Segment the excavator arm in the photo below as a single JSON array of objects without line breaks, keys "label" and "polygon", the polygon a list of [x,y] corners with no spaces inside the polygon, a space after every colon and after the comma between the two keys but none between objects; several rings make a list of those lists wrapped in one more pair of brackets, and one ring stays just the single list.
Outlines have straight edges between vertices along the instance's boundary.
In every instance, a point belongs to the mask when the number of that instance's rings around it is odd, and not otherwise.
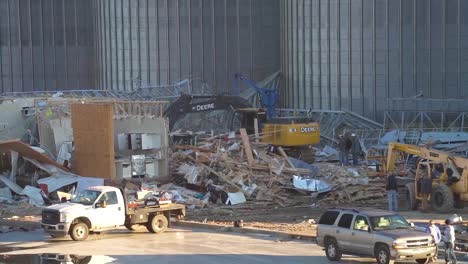
[{"label": "excavator arm", "polygon": [[223,110],[231,114],[226,114],[226,118],[225,123],[228,123],[227,128],[229,130],[224,132],[232,131],[233,127],[234,119],[233,113],[240,110],[252,108],[250,104],[247,100],[237,96],[223,95],[195,96],[183,94],[166,109],[164,116],[168,118],[170,130],[172,131],[176,123],[187,115],[205,112],[212,112],[218,110]]}]

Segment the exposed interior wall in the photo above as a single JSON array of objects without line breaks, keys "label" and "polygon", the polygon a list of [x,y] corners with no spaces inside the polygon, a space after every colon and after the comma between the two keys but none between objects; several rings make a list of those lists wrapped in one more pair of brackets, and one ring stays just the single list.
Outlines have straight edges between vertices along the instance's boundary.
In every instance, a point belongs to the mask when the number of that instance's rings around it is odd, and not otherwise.
[{"label": "exposed interior wall", "polygon": [[72,121],[72,125],[75,149],[72,162],[72,170],[81,176],[96,177],[108,179],[114,179],[115,175],[114,140],[113,104],[109,103],[85,103],[83,104],[71,104]]},{"label": "exposed interior wall", "polygon": [[[146,166],[148,177],[164,178],[168,176],[168,162],[167,158],[168,136],[168,124],[167,119],[163,118],[135,117],[130,117],[118,119],[114,121],[114,131],[115,153],[117,158],[116,162],[117,170],[117,177],[129,177],[130,170],[129,163],[131,155],[142,154],[147,155],[147,166]],[[119,136],[124,134],[138,134],[159,135],[158,140],[160,139],[160,148],[149,149],[145,150],[123,150],[119,145]]]},{"label": "exposed interior wall", "polygon": [[0,140],[19,139],[25,142],[30,143],[36,143],[38,142],[31,137],[28,131],[29,129],[34,136],[35,133],[35,127],[36,121],[34,115],[24,115],[22,111],[23,107],[30,107],[34,106],[34,100],[30,99],[13,99],[9,100],[0,100]]}]

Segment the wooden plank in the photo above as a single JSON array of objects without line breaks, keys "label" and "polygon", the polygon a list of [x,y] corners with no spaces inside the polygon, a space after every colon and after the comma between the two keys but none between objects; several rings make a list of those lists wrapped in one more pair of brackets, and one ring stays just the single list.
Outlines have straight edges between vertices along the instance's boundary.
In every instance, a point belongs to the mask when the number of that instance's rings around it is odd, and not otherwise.
[{"label": "wooden plank", "polygon": [[69,171],[69,169],[51,159],[44,155],[38,152],[30,146],[24,143],[19,140],[11,140],[7,141],[0,141],[0,153],[4,153],[12,151],[18,152],[21,156],[38,161],[45,164],[49,164],[59,168],[65,171]]},{"label": "wooden plank", "polygon": [[259,143],[259,135],[258,120],[257,118],[254,118],[254,125],[255,141],[257,143]]},{"label": "wooden plank", "polygon": [[255,162],[250,145],[248,136],[245,128],[241,128],[240,131],[242,141],[244,146],[245,154],[246,154],[249,166],[250,168]]},{"label": "wooden plank", "polygon": [[83,104],[71,104],[72,123],[75,151],[73,156],[72,167],[73,171],[82,176],[110,179],[114,179],[115,175],[114,131],[114,125],[113,116],[114,112],[112,103],[87,103]]},{"label": "wooden plank", "polygon": [[218,172],[209,167],[204,164],[199,162],[192,157],[191,156],[187,156],[189,159],[198,164],[199,164],[209,171],[211,173],[215,175],[226,182],[228,184],[236,188],[246,194],[244,190],[232,182],[232,181],[229,177],[224,174],[220,172]]},{"label": "wooden plank", "polygon": [[282,147],[278,147],[278,150],[281,155],[281,157],[282,155],[284,159],[285,158],[288,163],[289,164],[291,168],[295,168],[294,164],[290,161],[288,156],[287,155],[284,151]]}]

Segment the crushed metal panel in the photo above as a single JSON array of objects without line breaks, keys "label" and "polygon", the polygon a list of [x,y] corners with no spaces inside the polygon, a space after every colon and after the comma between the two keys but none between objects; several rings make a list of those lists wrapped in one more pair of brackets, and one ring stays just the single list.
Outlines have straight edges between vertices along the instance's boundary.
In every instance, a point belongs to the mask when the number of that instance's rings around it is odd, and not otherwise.
[{"label": "crushed metal panel", "polygon": [[72,175],[57,175],[53,176],[41,179],[38,180],[38,184],[46,185],[47,187],[47,191],[50,193],[55,191],[65,186],[78,182],[80,177]]},{"label": "crushed metal panel", "polygon": [[78,177],[78,182],[77,187],[75,193],[77,193],[87,189],[90,187],[95,186],[103,186],[104,184],[104,179],[97,178],[83,177]]},{"label": "crushed metal panel", "polygon": [[20,186],[13,182],[8,179],[7,177],[0,175],[0,181],[1,181],[9,188],[14,192],[17,194],[21,195],[23,191],[23,187],[22,189]]},{"label": "crushed metal panel", "polygon": [[44,201],[42,196],[41,193],[41,189],[27,185],[23,190],[22,196],[23,195],[25,195],[29,197],[30,199],[30,204],[37,205],[35,206],[40,206],[44,205]]},{"label": "crushed metal panel", "polygon": [[115,175],[114,136],[113,107],[111,103],[81,103],[71,105],[72,121],[72,125],[74,140],[75,150],[72,163],[73,169],[78,175],[100,178],[113,179]]}]

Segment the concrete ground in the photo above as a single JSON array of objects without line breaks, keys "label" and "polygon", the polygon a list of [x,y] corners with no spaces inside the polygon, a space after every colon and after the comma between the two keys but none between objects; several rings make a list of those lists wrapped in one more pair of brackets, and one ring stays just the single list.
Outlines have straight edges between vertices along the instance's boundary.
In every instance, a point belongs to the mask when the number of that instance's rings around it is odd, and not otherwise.
[{"label": "concrete ground", "polygon": [[[52,239],[39,230],[27,232],[13,232],[2,234],[0,238],[0,263],[40,263],[41,257],[45,258],[45,253],[60,253],[60,257],[66,257],[81,256],[82,262],[75,263],[189,263],[217,264],[242,263],[330,263],[321,248],[311,242],[307,242],[291,240],[282,240],[278,238],[266,235],[220,233],[207,230],[177,228],[158,235],[148,233],[144,230],[132,233],[123,229],[97,235],[90,235],[87,241],[75,242],[68,238],[58,239]],[[375,263],[374,259],[344,256],[340,263]],[[440,259],[438,263],[444,263]]]}]

